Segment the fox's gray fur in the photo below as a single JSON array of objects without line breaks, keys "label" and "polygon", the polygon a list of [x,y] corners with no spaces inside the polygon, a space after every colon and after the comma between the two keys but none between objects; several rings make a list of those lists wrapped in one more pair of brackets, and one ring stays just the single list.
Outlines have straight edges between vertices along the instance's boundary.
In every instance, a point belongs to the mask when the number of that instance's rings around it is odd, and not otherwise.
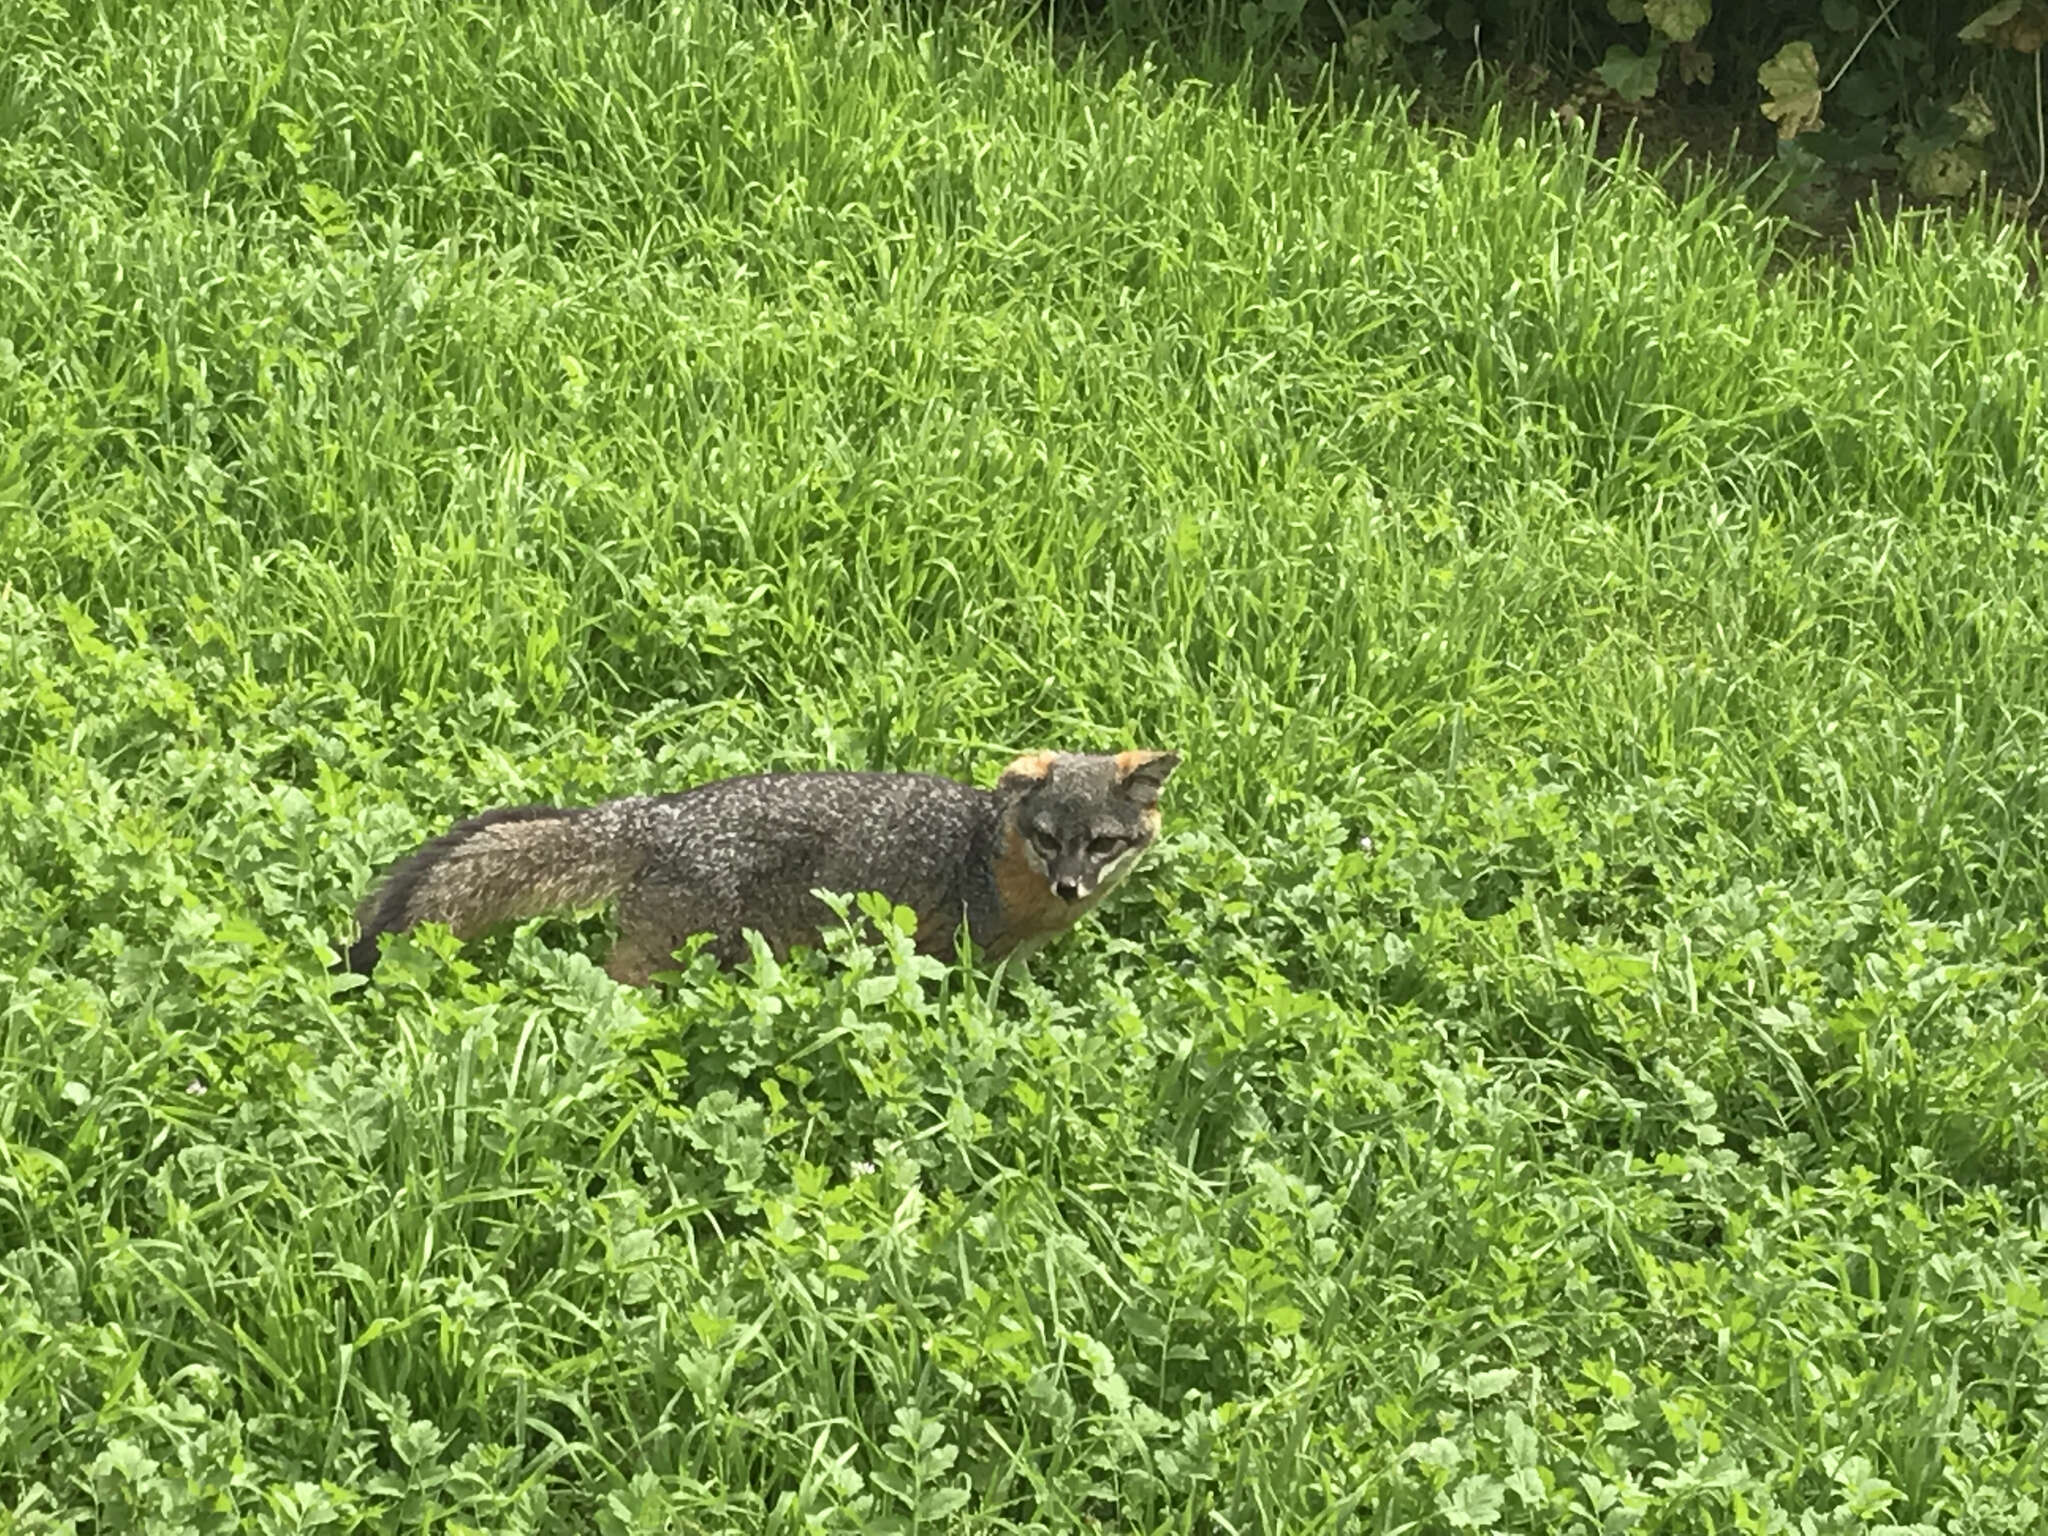
[{"label": "fox's gray fur", "polygon": [[776,773],[724,779],[670,795],[627,798],[589,807],[520,806],[494,810],[460,824],[396,864],[356,911],[358,933],[344,963],[366,974],[376,967],[379,935],[437,921],[467,939],[500,922],[617,901],[620,931],[606,968],[620,982],[644,986],[689,936],[706,932],[719,963],[733,965],[746,954],[744,930],[758,931],[779,956],[796,944],[815,946],[832,913],[812,893],[879,891],[919,914],[918,949],[950,960],[961,924],[990,959],[1029,949],[1073,924],[1125,876],[1159,832],[1159,790],[1180,759],[1177,753],[1128,752],[1112,756],[1040,753],[1015,759],[989,792],[935,774],[862,772]]}]

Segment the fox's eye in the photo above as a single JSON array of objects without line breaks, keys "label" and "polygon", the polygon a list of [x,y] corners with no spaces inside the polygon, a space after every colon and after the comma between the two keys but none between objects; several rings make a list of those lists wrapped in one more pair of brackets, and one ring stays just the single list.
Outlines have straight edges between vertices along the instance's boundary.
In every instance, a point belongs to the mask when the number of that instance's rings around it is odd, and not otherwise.
[{"label": "fox's eye", "polygon": [[1089,846],[1089,852],[1098,857],[1108,857],[1124,846],[1125,840],[1114,836],[1101,836],[1093,839]]},{"label": "fox's eye", "polygon": [[1057,838],[1043,831],[1035,830],[1029,834],[1032,845],[1042,854],[1049,856],[1058,852],[1059,846]]}]

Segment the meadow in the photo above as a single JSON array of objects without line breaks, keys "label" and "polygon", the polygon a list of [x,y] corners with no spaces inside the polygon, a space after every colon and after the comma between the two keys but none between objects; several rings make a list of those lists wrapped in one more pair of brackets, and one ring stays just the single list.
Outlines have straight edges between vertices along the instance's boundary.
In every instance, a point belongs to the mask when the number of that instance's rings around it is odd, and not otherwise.
[{"label": "meadow", "polygon": [[[0,1530],[223,1531],[2038,1533],[2048,1519],[2048,782],[2041,759],[2048,664],[2048,332],[2028,236],[1973,216],[1868,224],[1841,259],[1788,256],[1785,231],[1728,187],[1590,156],[1561,133],[1423,130],[1389,106],[1256,107],[1243,92],[1056,55],[1038,27],[986,10],[393,0],[0,0],[0,1197]],[[432,932],[392,944],[374,987],[327,974],[372,871],[457,817],[508,800],[588,801],[760,767],[921,767],[987,782],[1009,752],[1174,747],[1164,839],[1113,902],[1019,977],[920,963],[886,930],[814,958],[624,992],[601,974],[602,917],[552,920],[462,947]]]}]

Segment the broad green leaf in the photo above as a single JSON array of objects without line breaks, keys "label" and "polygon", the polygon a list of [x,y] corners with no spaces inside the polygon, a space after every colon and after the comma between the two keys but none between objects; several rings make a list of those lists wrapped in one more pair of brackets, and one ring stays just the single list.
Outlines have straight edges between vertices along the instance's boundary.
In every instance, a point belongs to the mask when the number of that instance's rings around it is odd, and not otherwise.
[{"label": "broad green leaf", "polygon": [[1416,4],[1397,4],[1387,19],[1396,35],[1403,41],[1412,44],[1424,42],[1437,35],[1443,28],[1436,18]]},{"label": "broad green leaf", "polygon": [[1444,1507],[1444,1514],[1451,1526],[1457,1529],[1490,1530],[1499,1524],[1505,1500],[1505,1487],[1499,1479],[1485,1474],[1476,1473],[1462,1480]]},{"label": "broad green leaf", "polygon": [[1464,1458],[1464,1453],[1456,1441],[1444,1436],[1438,1436],[1426,1442],[1419,1442],[1409,1445],[1403,1454],[1426,1470],[1448,1474],[1455,1471]]},{"label": "broad green leaf", "polygon": [[1758,69],[1758,79],[1771,98],[1761,106],[1762,113],[1777,124],[1780,139],[1788,139],[1821,126],[1821,88],[1817,57],[1811,43],[1801,40],[1787,44]]},{"label": "broad green leaf", "polygon": [[1711,17],[1711,0],[1644,0],[1643,9],[1650,23],[1660,32],[1673,41],[1688,42],[1695,38]]},{"label": "broad green leaf", "polygon": [[1958,34],[1964,41],[1981,42],[2027,54],[2037,53],[2048,43],[2048,4],[2041,0],[2003,0],[2000,4],[1988,8],[1965,25]]},{"label": "broad green leaf", "polygon": [[1830,94],[1831,99],[1838,102],[1849,116],[1869,119],[1882,117],[1891,112],[1898,102],[1898,91],[1888,72],[1858,68],[1842,76]]},{"label": "broad green leaf", "polygon": [[1981,143],[1993,133],[1997,125],[1994,113],[1980,92],[1973,90],[1948,107],[1947,112],[1961,121],[1961,135],[1969,143]]},{"label": "broad green leaf", "polygon": [[1972,42],[1990,42],[1992,31],[2011,21],[2020,14],[2022,0],[2000,0],[1975,16],[1960,29],[1958,36],[1961,40]]},{"label": "broad green leaf", "polygon": [[1499,1395],[1512,1387],[1519,1373],[1513,1368],[1499,1368],[1476,1373],[1467,1380],[1467,1391],[1475,1399],[1486,1399]]},{"label": "broad green leaf", "polygon": [[224,921],[214,936],[217,941],[224,944],[251,946],[265,942],[266,936],[262,928],[245,916],[231,916]]},{"label": "broad green leaf", "polygon": [[1908,158],[1906,179],[1909,189],[1920,196],[1952,198],[1966,196],[1976,185],[1986,166],[1986,157],[1980,148],[1973,145],[1958,144],[1931,148],[1926,153]]},{"label": "broad green leaf", "polygon": [[1617,44],[1610,47],[1604,60],[1595,70],[1596,75],[1626,101],[1646,100],[1655,94],[1662,52],[1654,47],[1648,56],[1639,54],[1624,45]]},{"label": "broad green leaf", "polygon": [[956,1513],[971,1500],[971,1491],[965,1488],[948,1486],[926,1490],[917,1498],[916,1515],[922,1521],[940,1521]]},{"label": "broad green leaf", "polygon": [[314,179],[300,183],[300,201],[306,215],[324,239],[335,240],[345,236],[353,226],[353,214],[347,199],[326,183]]}]

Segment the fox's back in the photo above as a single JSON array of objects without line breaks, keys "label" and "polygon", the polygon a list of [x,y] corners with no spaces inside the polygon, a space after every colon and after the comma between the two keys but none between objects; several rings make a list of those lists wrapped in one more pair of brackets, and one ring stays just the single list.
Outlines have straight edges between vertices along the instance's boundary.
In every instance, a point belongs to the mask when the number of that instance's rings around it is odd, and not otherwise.
[{"label": "fox's back", "polygon": [[819,923],[830,916],[812,894],[820,889],[849,894],[874,890],[919,913],[921,939],[943,952],[963,920],[975,931],[987,931],[997,915],[992,865],[998,818],[993,796],[952,779],[917,773],[822,772],[749,775],[712,782],[676,794],[620,801],[593,810],[622,841],[647,851],[646,863],[620,900],[658,929],[705,926],[729,937],[748,927],[761,932],[776,949],[816,941]]},{"label": "fox's back", "polygon": [[685,855],[707,872],[718,871],[743,884],[802,878],[832,890],[863,889],[859,879],[890,878],[924,884],[944,883],[971,855],[985,854],[995,834],[995,805],[986,791],[931,774],[846,771],[760,774],[729,778],[640,802],[661,846]]}]

